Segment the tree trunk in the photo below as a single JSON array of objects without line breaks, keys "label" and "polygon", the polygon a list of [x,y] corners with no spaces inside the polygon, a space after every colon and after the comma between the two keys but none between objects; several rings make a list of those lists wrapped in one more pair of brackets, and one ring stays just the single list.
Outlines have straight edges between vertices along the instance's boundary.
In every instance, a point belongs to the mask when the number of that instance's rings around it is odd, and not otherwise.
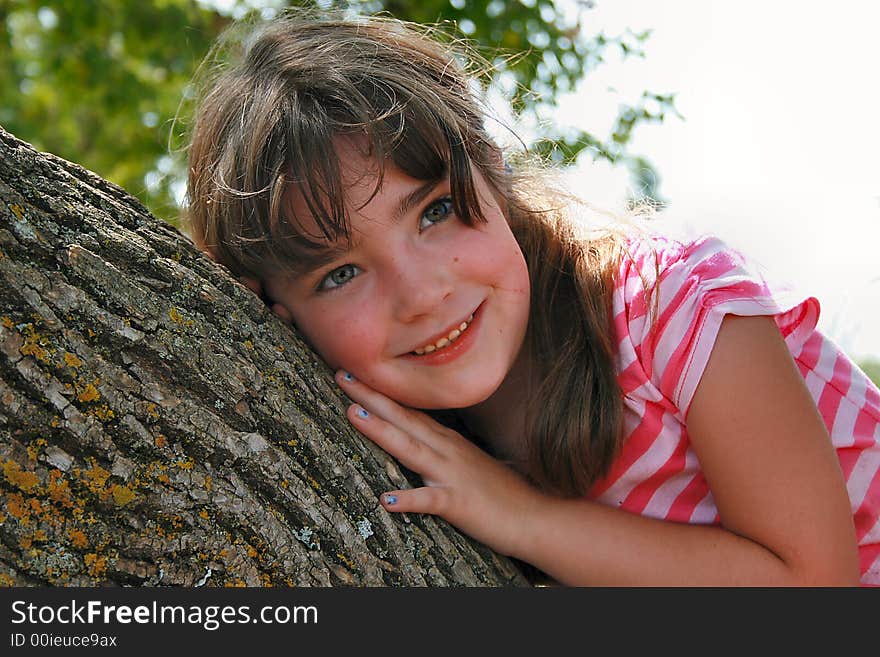
[{"label": "tree trunk", "polygon": [[377,503],[378,492],[413,485],[391,458],[353,430],[343,414],[346,401],[325,364],[251,293],[171,226],[154,219],[132,196],[94,174],[54,156],[38,152],[0,129],[0,463],[0,585],[288,585],[305,586],[358,585],[527,585],[515,565],[432,516],[387,514]]}]

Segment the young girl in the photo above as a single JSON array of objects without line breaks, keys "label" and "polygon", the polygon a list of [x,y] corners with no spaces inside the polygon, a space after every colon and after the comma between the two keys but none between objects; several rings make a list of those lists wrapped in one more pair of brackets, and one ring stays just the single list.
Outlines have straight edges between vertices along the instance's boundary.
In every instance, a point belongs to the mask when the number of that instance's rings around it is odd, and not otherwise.
[{"label": "young girl", "polygon": [[[567,203],[524,160],[509,168],[484,126],[486,116],[456,55],[414,28],[389,20],[284,17],[257,30],[236,65],[221,72],[200,102],[190,150],[189,198],[192,233],[199,245],[262,293],[275,312],[296,327],[337,373],[337,382],[353,401],[347,416],[359,431],[423,477],[424,487],[384,492],[379,498],[386,511],[436,514],[498,551],[533,565],[562,584],[579,585],[880,585],[880,392],[816,327],[819,309],[816,299],[788,299],[771,291],[740,256],[712,237],[685,243],[622,228],[585,231],[568,217]],[[453,411],[460,432],[432,419],[439,410]]]}]

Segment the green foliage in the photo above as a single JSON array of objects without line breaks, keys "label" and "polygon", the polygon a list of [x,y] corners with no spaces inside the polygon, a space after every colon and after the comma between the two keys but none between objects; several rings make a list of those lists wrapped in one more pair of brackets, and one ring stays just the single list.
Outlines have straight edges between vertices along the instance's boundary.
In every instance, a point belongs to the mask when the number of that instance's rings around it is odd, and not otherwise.
[{"label": "green foliage", "polygon": [[[0,70],[5,72],[0,84],[0,124],[15,134],[41,148],[88,167],[140,197],[157,215],[170,218],[177,214],[170,186],[180,179],[180,158],[169,158],[169,129],[186,84],[225,19],[189,0],[165,0],[154,2],[103,2],[99,0],[20,0],[0,4],[0,50],[7,61],[0,61]],[[170,147],[180,147],[171,140]]]},{"label": "green foliage", "polygon": [[[188,105],[181,100],[192,94],[188,84],[216,36],[234,19],[255,11],[269,16],[288,4],[339,8],[363,14],[385,12],[402,19],[423,23],[447,22],[495,66],[486,82],[501,90],[516,115],[536,113],[576,85],[612,51],[641,58],[649,32],[586,36],[585,23],[592,1],[571,0],[564,6],[578,10],[562,12],[558,0],[375,0],[352,2],[321,0],[290,3],[279,0],[140,0],[0,0],[0,125],[39,148],[82,164],[138,196],[155,214],[176,224],[185,171],[183,152]],[[548,128],[531,148],[561,163],[572,163],[584,149],[595,157],[629,166],[645,193],[659,199],[655,173],[648,162],[627,152],[630,139],[638,123],[662,121],[674,107],[674,96],[646,92],[634,106],[622,106],[612,133],[604,138],[583,130]]]},{"label": "green foliage", "polygon": [[859,362],[858,365],[878,387],[880,387],[880,360],[872,358],[868,358]]}]

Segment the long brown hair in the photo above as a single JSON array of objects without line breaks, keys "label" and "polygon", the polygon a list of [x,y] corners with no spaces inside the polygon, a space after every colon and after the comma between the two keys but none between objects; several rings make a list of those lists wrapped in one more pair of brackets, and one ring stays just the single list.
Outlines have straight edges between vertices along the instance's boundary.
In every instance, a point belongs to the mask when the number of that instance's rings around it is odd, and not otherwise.
[{"label": "long brown hair", "polygon": [[[212,67],[199,103],[189,149],[188,211],[192,238],[235,274],[259,278],[282,269],[296,271],[299,256],[316,245],[316,235],[306,235],[284,198],[295,185],[325,239],[349,238],[340,164],[332,141],[341,135],[359,135],[380,166],[379,187],[386,158],[412,178],[427,180],[450,176],[454,211],[468,226],[483,220],[472,173],[475,166],[505,203],[509,224],[524,253],[531,280],[531,309],[526,339],[540,383],[527,408],[528,474],[540,487],[562,494],[583,494],[609,467],[620,440],[622,407],[615,373],[610,304],[613,274],[622,252],[623,237],[613,232],[585,241],[567,218],[564,200],[521,158],[514,172],[502,165],[499,149],[484,127],[487,112],[479,100],[465,62],[479,61],[437,40],[443,33],[385,18],[346,18],[297,14],[286,14],[256,29],[241,49],[236,64]],[[231,40],[226,38],[217,49],[228,59]]]}]

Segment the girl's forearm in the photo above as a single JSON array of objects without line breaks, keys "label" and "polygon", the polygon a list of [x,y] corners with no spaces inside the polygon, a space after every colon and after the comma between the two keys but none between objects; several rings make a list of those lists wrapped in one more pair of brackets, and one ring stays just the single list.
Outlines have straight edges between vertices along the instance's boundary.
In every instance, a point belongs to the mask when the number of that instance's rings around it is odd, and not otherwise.
[{"label": "girl's forearm", "polygon": [[720,527],[674,523],[640,516],[585,500],[548,498],[536,517],[525,523],[527,531],[514,556],[539,568],[562,584],[577,586],[793,586],[858,585],[844,577],[809,572],[795,564],[787,563],[763,545]]}]

